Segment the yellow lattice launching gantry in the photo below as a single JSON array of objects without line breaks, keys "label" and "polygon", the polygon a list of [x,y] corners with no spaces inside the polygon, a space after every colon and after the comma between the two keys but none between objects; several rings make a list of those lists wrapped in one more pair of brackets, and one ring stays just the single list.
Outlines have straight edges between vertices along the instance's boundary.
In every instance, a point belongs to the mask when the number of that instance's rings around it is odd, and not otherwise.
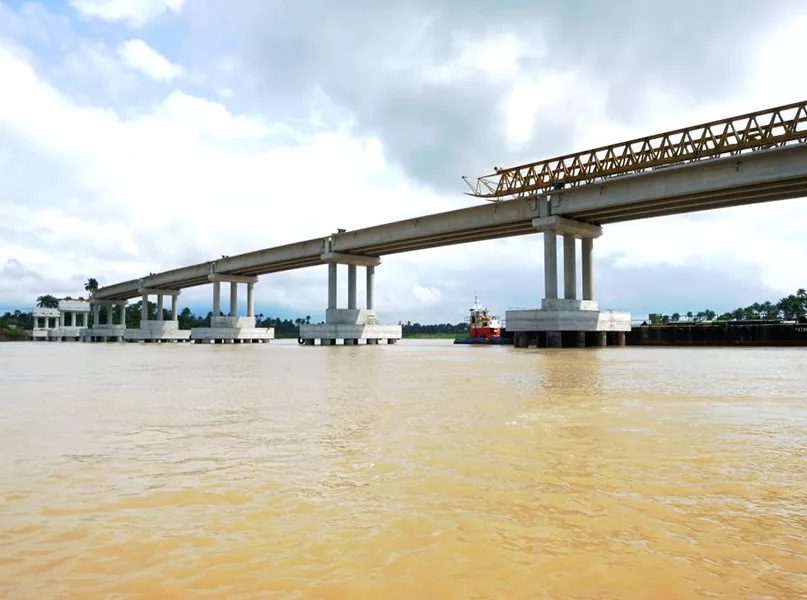
[{"label": "yellow lattice launching gantry", "polygon": [[800,102],[711,122],[528,164],[504,169],[496,168],[494,173],[480,178],[473,184],[463,177],[471,189],[470,195],[496,201],[559,189],[584,185],[613,176],[640,172],[649,169],[786,145],[787,143],[807,143],[807,101]]}]

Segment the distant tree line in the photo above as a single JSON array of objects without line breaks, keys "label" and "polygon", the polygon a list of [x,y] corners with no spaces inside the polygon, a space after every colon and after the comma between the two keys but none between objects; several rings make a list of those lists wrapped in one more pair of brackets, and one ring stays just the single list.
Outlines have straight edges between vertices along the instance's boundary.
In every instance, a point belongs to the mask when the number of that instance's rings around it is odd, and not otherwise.
[{"label": "distant tree line", "polygon": [[446,323],[425,325],[408,321],[402,325],[402,336],[407,337],[422,335],[438,335],[461,334],[469,332],[468,323],[460,323],[454,324]]},{"label": "distant tree line", "polygon": [[651,324],[663,324],[681,322],[727,321],[733,320],[737,321],[754,320],[785,320],[790,321],[807,319],[807,290],[800,288],[797,292],[781,299],[775,303],[768,301],[761,303],[754,303],[746,307],[739,307],[732,311],[723,313],[719,315],[712,310],[708,309],[695,313],[691,311],[684,314],[676,313],[669,315],[657,313],[651,313],[649,317]]},{"label": "distant tree line", "polygon": [[33,330],[33,317],[32,312],[24,312],[16,309],[14,312],[7,312],[0,316],[0,339],[22,339],[27,338],[27,331]]}]

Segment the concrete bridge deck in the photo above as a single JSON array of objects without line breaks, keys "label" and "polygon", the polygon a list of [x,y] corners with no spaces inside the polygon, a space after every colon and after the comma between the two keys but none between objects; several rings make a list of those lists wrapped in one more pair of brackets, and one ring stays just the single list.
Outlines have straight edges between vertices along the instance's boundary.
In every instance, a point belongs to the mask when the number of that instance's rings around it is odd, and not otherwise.
[{"label": "concrete bridge deck", "polygon": [[175,269],[100,288],[93,295],[98,300],[126,300],[140,296],[142,287],[179,289],[208,284],[212,265],[217,275],[240,276],[255,276],[325,264],[322,255],[327,252],[372,256],[378,256],[505,237],[536,233],[532,220],[539,217],[540,198],[549,199],[549,214],[597,225],[807,196],[807,144],[795,144],[777,148],[656,168],[642,173],[618,176],[587,185],[540,195],[493,203],[414,218],[251,252]]}]

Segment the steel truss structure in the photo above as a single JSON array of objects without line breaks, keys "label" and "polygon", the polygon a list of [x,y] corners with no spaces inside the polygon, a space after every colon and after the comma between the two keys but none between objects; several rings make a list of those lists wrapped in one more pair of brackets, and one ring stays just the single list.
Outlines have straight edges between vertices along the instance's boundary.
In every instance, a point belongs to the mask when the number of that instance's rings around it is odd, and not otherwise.
[{"label": "steel truss structure", "polygon": [[494,201],[518,198],[533,194],[590,184],[601,179],[700,160],[783,146],[787,144],[807,142],[807,101],[795,103],[689,127],[510,168],[495,169],[495,173],[478,178],[475,185],[463,177],[471,189],[470,195]]}]

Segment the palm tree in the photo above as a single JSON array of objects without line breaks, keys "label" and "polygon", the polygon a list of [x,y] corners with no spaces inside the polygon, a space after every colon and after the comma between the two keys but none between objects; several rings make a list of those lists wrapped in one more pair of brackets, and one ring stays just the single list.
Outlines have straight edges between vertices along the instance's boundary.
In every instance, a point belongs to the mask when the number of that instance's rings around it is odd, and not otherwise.
[{"label": "palm tree", "polygon": [[98,281],[94,278],[88,278],[87,282],[85,284],[84,289],[92,294],[92,293],[98,289]]},{"label": "palm tree", "polygon": [[309,316],[311,315],[307,315],[305,318],[305,324],[310,324],[311,317]]},{"label": "palm tree", "polygon": [[54,296],[50,295],[44,295],[37,298],[37,307],[42,308],[58,308],[59,302]]}]

